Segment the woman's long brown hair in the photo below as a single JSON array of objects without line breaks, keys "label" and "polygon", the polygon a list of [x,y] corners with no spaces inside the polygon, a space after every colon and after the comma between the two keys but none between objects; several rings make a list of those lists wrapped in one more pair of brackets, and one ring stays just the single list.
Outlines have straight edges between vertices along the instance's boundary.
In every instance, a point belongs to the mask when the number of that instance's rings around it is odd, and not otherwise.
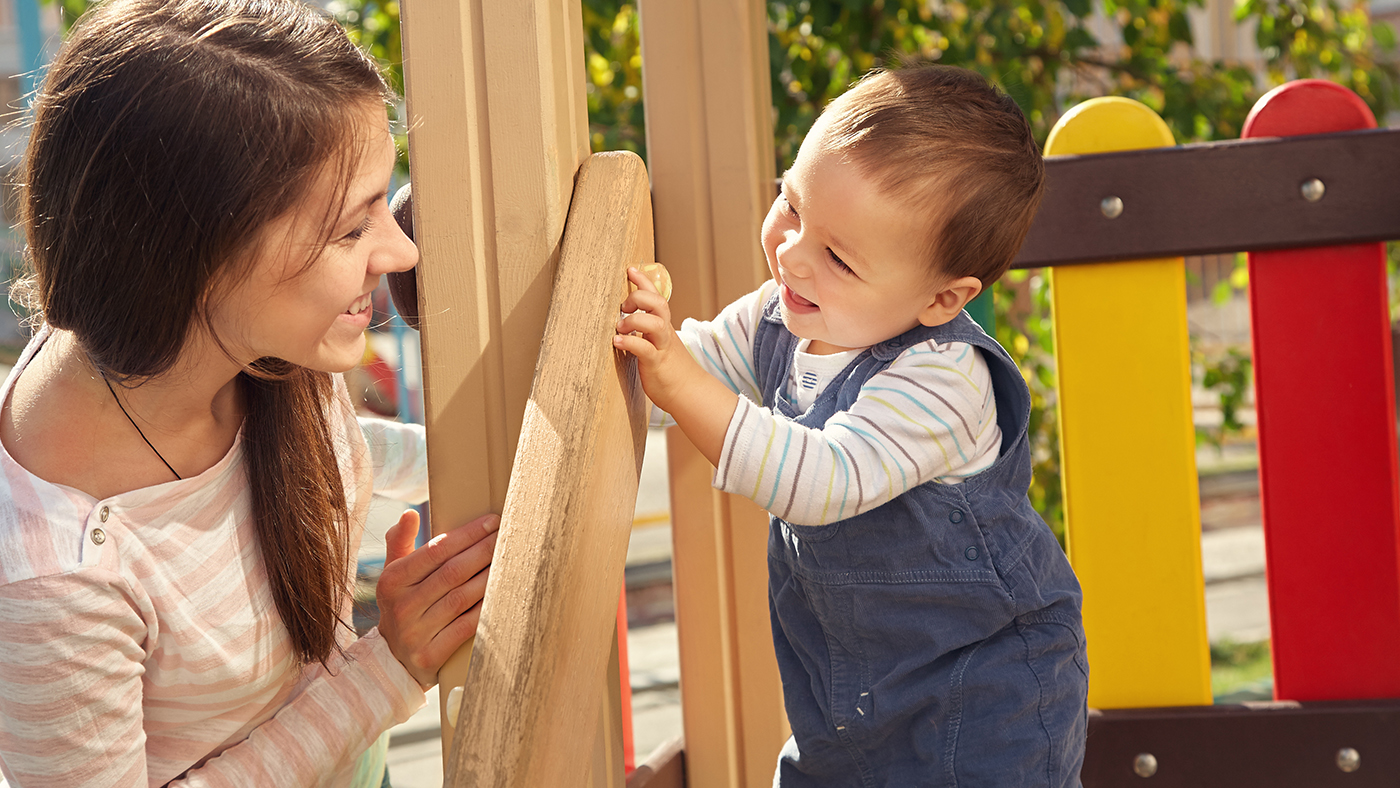
[{"label": "woman's long brown hair", "polygon": [[[82,18],[52,64],[34,105],[33,132],[25,155],[21,212],[34,274],[23,286],[47,324],[71,331],[96,365],[108,376],[135,385],[172,369],[194,327],[212,328],[208,312],[222,287],[244,276],[267,223],[294,207],[325,168],[338,175],[342,201],[358,134],[351,120],[353,108],[390,98],[376,64],[356,48],[332,19],[294,0],[112,0]],[[347,500],[328,425],[333,390],[330,376],[268,357],[250,366],[239,378],[247,410],[242,435],[260,550],[279,614],[301,662],[325,661],[334,650],[350,574]]]}]

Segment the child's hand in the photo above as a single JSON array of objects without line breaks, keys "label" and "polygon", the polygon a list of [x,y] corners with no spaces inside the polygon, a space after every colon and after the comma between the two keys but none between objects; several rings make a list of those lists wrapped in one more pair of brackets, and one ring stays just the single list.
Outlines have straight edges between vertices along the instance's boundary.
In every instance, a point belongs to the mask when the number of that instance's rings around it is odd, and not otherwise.
[{"label": "child's hand", "polygon": [[672,326],[669,305],[652,280],[637,268],[628,268],[628,277],[635,288],[623,302],[620,309],[627,315],[618,323],[614,346],[636,356],[643,388],[653,403],[663,410],[670,412],[677,392],[683,389],[686,379],[705,374],[693,360]]},{"label": "child's hand", "polygon": [[726,429],[738,403],[738,396],[694,360],[673,327],[668,303],[651,280],[636,268],[628,268],[628,278],[637,288],[623,302],[621,308],[627,315],[618,323],[614,346],[636,356],[643,389],[653,404],[671,416],[691,441],[712,464],[718,465]]}]

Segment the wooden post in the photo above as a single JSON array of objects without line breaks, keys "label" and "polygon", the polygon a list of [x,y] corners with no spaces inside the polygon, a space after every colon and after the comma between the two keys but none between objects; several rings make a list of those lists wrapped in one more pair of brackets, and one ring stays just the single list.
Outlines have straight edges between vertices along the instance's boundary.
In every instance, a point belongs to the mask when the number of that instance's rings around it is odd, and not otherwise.
[{"label": "wooden post", "polygon": [[[765,4],[759,0],[643,0],[640,11],[649,164],[652,176],[658,259],[669,267],[675,288],[671,303],[675,318],[711,318],[726,304],[759,286],[768,276],[759,240],[761,222],[774,196],[773,135]],[[676,428],[667,433],[672,503],[673,551],[688,785],[694,788],[754,788],[771,784],[777,754],[788,732],[771,638],[766,589],[767,514],[746,499],[721,494],[711,489],[712,468]]]},{"label": "wooden post", "polygon": [[[1253,252],[1249,256],[1251,316],[1259,439],[1261,503],[1265,529],[1275,688],[1277,698],[1300,701],[1400,697],[1400,676],[1395,657],[1400,645],[1400,513],[1391,329],[1384,243]],[[1365,102],[1344,87],[1319,80],[1302,80],[1278,88],[1261,99],[1249,115],[1242,137],[1278,137],[1375,128],[1376,122]],[[1310,208],[1357,195],[1358,185],[1342,172],[1323,166],[1273,200]]]},{"label": "wooden post", "polygon": [[[533,0],[505,3],[476,0],[416,0],[402,9],[415,237],[422,255],[418,285],[429,452],[432,526],[439,533],[484,512],[502,510],[545,322],[575,172],[588,153],[580,0]],[[470,645],[449,660],[439,675],[442,703],[467,675]],[[451,733],[442,706],[443,753],[447,756]],[[620,733],[605,724],[605,751]]]},{"label": "wooden post", "polygon": [[617,676],[615,619],[645,439],[646,405],[633,358],[612,349],[618,307],[627,293],[626,268],[652,259],[650,203],[644,166],[633,153],[610,153],[590,157],[579,172],[535,380],[528,403],[477,638],[445,781],[448,788],[566,786],[621,786],[623,778],[620,747],[594,750],[607,675]]},{"label": "wooden post", "polygon": [[[1091,669],[1089,705],[1101,708],[1206,704],[1211,702],[1200,549],[1199,500],[1192,415],[1183,259],[1176,258],[1056,268],[1052,280],[1062,468],[1070,559],[1084,588],[1084,616]],[[1163,121],[1145,105],[1124,98],[1101,98],[1081,104],[1062,117],[1047,142],[1046,154],[1084,154],[1172,145],[1174,139]],[[1142,207],[1128,202],[1101,212],[1098,220],[1106,223]]]}]

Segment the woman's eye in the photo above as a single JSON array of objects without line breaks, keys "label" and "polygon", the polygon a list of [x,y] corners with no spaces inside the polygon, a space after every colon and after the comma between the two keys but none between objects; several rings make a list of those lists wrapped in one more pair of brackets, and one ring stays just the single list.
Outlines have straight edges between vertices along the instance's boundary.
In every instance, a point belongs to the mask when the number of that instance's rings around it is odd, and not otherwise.
[{"label": "woman's eye", "polygon": [[341,239],[348,241],[358,240],[364,236],[369,230],[371,226],[371,219],[367,216],[363,222]]},{"label": "woman's eye", "polygon": [[841,271],[846,274],[854,274],[851,268],[845,264],[843,260],[832,251],[829,247],[826,251],[828,256],[835,266]]}]

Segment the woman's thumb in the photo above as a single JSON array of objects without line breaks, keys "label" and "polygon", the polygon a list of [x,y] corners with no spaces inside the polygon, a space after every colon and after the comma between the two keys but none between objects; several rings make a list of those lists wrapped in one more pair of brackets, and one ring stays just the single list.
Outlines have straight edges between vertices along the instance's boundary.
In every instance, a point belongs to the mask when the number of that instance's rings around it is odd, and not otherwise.
[{"label": "woman's thumb", "polygon": [[414,552],[416,538],[418,533],[420,520],[418,512],[412,509],[407,509],[400,517],[397,523],[389,529],[385,536],[386,550],[385,566]]}]

